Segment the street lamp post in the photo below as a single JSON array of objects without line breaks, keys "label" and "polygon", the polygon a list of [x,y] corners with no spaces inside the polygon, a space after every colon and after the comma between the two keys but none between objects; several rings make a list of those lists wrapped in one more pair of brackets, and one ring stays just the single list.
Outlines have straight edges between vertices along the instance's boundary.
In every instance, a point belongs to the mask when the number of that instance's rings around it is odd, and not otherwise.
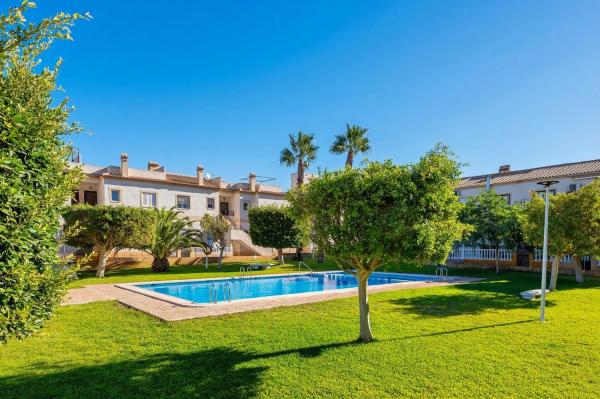
[{"label": "street lamp post", "polygon": [[541,323],[545,321],[545,313],[546,291],[547,266],[548,248],[548,229],[549,207],[549,187],[558,181],[545,181],[537,183],[545,187],[545,202],[544,227],[542,269],[541,290],[541,296],[540,319]]}]

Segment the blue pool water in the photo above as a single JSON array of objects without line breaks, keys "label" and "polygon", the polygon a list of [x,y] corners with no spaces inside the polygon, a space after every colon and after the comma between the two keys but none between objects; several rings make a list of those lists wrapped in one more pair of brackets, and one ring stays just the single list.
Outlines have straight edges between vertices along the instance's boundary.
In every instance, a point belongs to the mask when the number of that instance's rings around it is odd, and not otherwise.
[{"label": "blue pool water", "polygon": [[[341,272],[324,273],[300,274],[282,276],[265,276],[246,278],[233,278],[213,280],[165,283],[135,284],[136,287],[198,303],[209,303],[209,294],[210,286],[214,283],[217,293],[218,301],[225,301],[225,293],[226,283],[231,284],[231,299],[235,300],[292,294],[323,291],[357,287],[357,281],[354,276]],[[430,281],[439,279],[433,276],[393,273],[373,273],[369,279],[370,286],[412,281]]]}]

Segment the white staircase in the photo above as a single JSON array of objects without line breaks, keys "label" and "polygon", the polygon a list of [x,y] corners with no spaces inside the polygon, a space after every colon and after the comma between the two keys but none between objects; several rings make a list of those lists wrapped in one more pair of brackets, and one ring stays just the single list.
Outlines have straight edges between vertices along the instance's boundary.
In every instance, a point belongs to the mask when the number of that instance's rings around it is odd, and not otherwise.
[{"label": "white staircase", "polygon": [[258,256],[273,256],[273,250],[270,248],[266,248],[254,245],[251,240],[250,235],[243,230],[233,228],[230,232],[230,238],[231,242],[238,242],[242,246],[246,248],[250,252]]}]

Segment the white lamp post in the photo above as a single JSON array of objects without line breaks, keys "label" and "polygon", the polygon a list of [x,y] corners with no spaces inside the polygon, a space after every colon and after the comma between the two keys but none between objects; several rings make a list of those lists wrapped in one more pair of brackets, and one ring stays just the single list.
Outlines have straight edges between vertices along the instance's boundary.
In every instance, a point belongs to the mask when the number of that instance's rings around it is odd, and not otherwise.
[{"label": "white lamp post", "polygon": [[546,290],[547,267],[548,237],[548,228],[549,206],[549,187],[558,181],[545,181],[537,183],[545,187],[545,203],[544,226],[543,248],[542,269],[541,292],[540,322],[545,322],[545,312]]}]

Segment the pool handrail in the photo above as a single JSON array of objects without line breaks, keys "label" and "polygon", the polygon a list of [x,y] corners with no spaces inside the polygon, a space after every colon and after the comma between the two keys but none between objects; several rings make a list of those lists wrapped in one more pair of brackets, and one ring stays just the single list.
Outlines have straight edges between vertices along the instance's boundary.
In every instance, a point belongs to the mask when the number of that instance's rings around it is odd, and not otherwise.
[{"label": "pool handrail", "polygon": [[311,274],[312,272],[313,274],[313,270],[305,263],[306,262],[300,261],[298,265],[298,271],[302,270],[301,269],[301,266],[303,266],[309,270]]}]

